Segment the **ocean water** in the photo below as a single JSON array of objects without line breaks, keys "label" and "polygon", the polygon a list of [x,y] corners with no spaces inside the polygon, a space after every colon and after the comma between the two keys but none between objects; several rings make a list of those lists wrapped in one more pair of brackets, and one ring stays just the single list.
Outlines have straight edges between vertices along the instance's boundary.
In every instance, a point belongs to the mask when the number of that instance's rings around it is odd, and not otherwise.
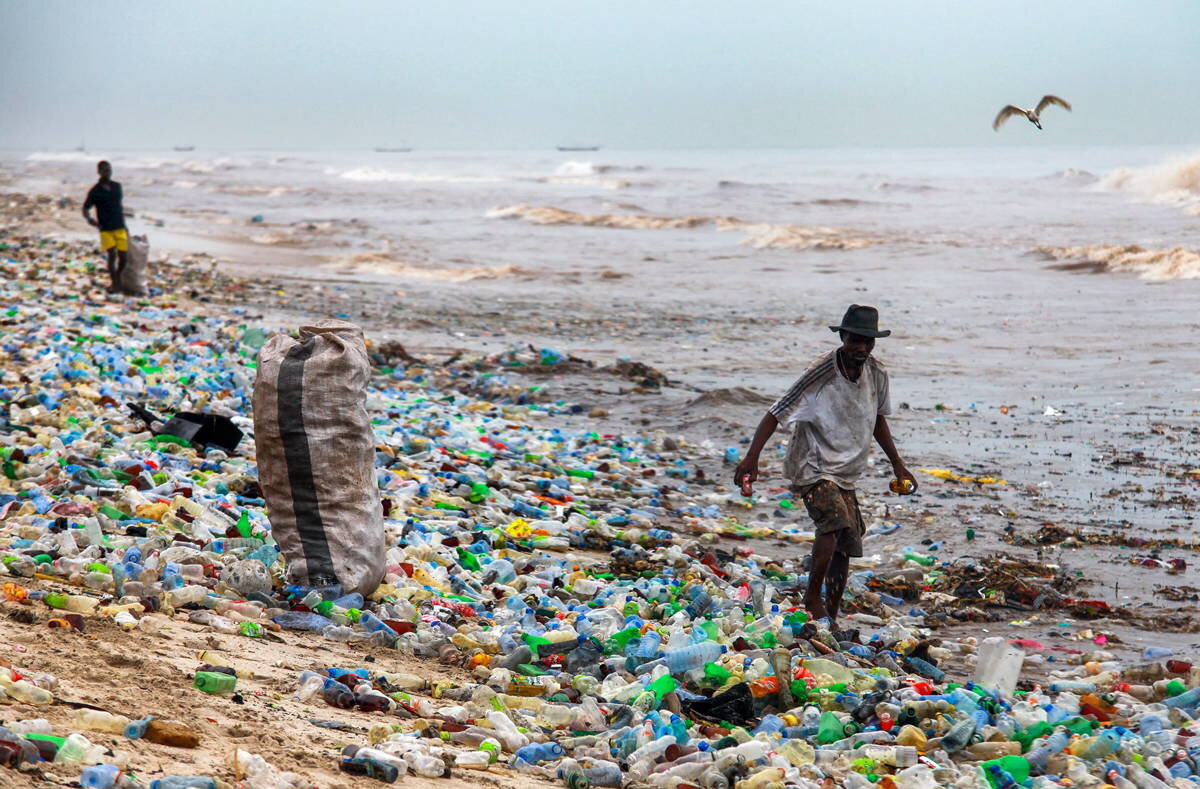
[{"label": "ocean water", "polygon": [[1049,518],[1069,525],[1194,531],[1193,480],[1183,470],[1200,467],[1200,359],[1195,350],[1200,272],[1200,150],[1199,146],[1176,148],[845,149],[760,151],[436,152],[190,152],[4,153],[0,165],[9,189],[83,198],[100,155],[111,160],[134,216],[128,224],[161,251],[215,250],[314,297],[298,305],[320,314],[340,287],[371,285],[372,335],[397,338],[419,352],[494,351],[526,343],[563,350],[606,364],[623,355],[659,368],[681,387],[661,403],[624,404],[621,383],[605,379],[563,396],[601,404],[635,423],[708,437],[725,447],[748,437],[766,399],[778,396],[835,338],[827,329],[851,302],[877,305],[890,336],[874,351],[892,373],[893,431],[910,465],[1009,478],[990,509],[956,509],[951,491],[940,491],[920,507],[948,500],[937,527],[958,534],[963,522],[1003,530],[1016,512],[1033,526]]},{"label": "ocean water", "polygon": [[463,280],[596,269],[635,273],[652,261],[687,257],[699,271],[709,262],[753,257],[766,264],[802,268],[807,259],[827,264],[842,256],[900,268],[915,257],[940,257],[950,266],[970,250],[1034,257],[1151,279],[1200,278],[1200,148],[1196,148],[1149,147],[944,149],[850,149],[548,152],[540,151],[379,153],[371,152],[4,152],[0,165],[20,188],[81,197],[94,179],[94,161],[108,157],[124,187],[134,229],[192,233],[280,248],[307,250],[345,270],[381,277]]}]

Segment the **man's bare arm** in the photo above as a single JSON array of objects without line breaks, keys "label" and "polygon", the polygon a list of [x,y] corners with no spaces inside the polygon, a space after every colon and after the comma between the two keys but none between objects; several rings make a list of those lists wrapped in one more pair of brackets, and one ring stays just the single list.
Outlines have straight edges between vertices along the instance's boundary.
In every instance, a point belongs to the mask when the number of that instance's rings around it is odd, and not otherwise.
[{"label": "man's bare arm", "polygon": [[886,454],[892,466],[895,477],[901,480],[910,480],[912,487],[909,492],[915,492],[918,486],[915,477],[908,469],[895,446],[886,418],[881,413],[876,419],[873,434],[876,441]]},{"label": "man's bare arm", "polygon": [[748,496],[753,492],[753,483],[758,479],[758,470],[759,456],[766,443],[774,433],[778,426],[778,421],[774,414],[767,412],[760,422],[745,457],[740,461],[735,469],[735,485],[740,488],[743,495]]}]

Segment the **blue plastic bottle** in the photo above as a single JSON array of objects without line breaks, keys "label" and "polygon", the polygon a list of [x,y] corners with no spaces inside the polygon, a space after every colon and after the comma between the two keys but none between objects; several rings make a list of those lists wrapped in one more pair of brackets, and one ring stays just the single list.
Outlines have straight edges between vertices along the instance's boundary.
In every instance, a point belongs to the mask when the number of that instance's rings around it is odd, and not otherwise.
[{"label": "blue plastic bottle", "polygon": [[1200,705],[1200,687],[1197,687],[1176,696],[1164,700],[1160,702],[1169,708],[1192,709]]},{"label": "blue plastic bottle", "polygon": [[113,789],[122,775],[120,768],[111,764],[100,764],[85,768],[80,775],[80,785],[86,789]]},{"label": "blue plastic bottle", "polygon": [[1025,755],[1031,766],[1039,773],[1043,772],[1047,762],[1051,756],[1064,750],[1070,742],[1069,734],[1061,729],[1052,733],[1041,746],[1031,750]]},{"label": "blue plastic bottle", "polygon": [[127,724],[124,730],[124,736],[130,739],[139,739],[144,737],[149,723],[154,719],[154,715],[148,715],[141,719],[133,721]]},{"label": "blue plastic bottle", "polygon": [[565,756],[565,751],[561,744],[551,742],[545,743],[532,743],[516,750],[514,756],[530,764],[535,764],[540,762],[560,759]]},{"label": "blue plastic bottle", "polygon": [[781,717],[773,714],[769,714],[764,716],[758,727],[753,730],[752,734],[757,735],[762,733],[773,734],[781,733],[787,726]]}]

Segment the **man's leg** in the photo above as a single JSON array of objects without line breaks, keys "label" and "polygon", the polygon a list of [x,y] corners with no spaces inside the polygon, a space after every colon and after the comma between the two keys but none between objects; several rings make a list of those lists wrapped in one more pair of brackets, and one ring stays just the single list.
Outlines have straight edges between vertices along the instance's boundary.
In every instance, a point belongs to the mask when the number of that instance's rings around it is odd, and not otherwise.
[{"label": "man's leg", "polygon": [[804,599],[804,606],[814,621],[829,615],[822,597],[822,587],[825,582],[832,562],[834,558],[837,538],[836,533],[817,534],[813,545],[812,558],[807,589]]},{"label": "man's leg", "polygon": [[107,268],[110,278],[109,292],[115,291],[117,286],[117,257],[118,253],[115,247],[110,247],[106,252],[107,256]]},{"label": "man's leg", "polygon": [[839,550],[835,550],[827,571],[825,584],[826,590],[825,603],[831,622],[836,623],[848,579],[849,556]]},{"label": "man's leg", "polygon": [[119,283],[121,282],[123,273],[128,263],[128,252],[125,250],[118,250],[117,257],[116,275],[113,281],[114,288],[119,289]]},{"label": "man's leg", "polygon": [[[832,620],[836,619],[848,579],[849,555],[861,555],[861,550],[853,549],[853,538],[849,531],[858,521],[857,503],[853,493],[847,493],[831,481],[822,480],[803,490],[802,494],[807,510],[815,525],[817,534],[814,542],[809,584],[804,599],[804,606],[814,618],[828,617]],[[822,600],[822,585],[827,592]]]}]

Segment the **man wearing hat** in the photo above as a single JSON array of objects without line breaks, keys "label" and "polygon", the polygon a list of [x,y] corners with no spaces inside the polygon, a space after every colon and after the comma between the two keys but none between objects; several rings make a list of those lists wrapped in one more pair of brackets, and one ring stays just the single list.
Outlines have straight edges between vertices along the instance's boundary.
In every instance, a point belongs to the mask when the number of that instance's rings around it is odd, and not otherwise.
[{"label": "man wearing hat", "polygon": [[855,493],[855,482],[866,469],[872,436],[887,455],[902,493],[911,494],[918,485],[896,449],[886,419],[890,407],[888,375],[883,365],[871,355],[876,338],[889,337],[890,330],[879,331],[877,308],[851,304],[839,325],[828,327],[841,337],[841,346],[821,354],[782,397],[771,406],[760,422],[746,456],[735,469],[735,483],[746,497],[752,494],[752,485],[757,478],[760,453],[781,422],[793,429],[784,463],[784,475],[790,479],[792,491],[802,498],[817,530],[804,606],[815,620],[826,618],[833,627],[847,582],[850,557],[862,556],[863,522]]}]

